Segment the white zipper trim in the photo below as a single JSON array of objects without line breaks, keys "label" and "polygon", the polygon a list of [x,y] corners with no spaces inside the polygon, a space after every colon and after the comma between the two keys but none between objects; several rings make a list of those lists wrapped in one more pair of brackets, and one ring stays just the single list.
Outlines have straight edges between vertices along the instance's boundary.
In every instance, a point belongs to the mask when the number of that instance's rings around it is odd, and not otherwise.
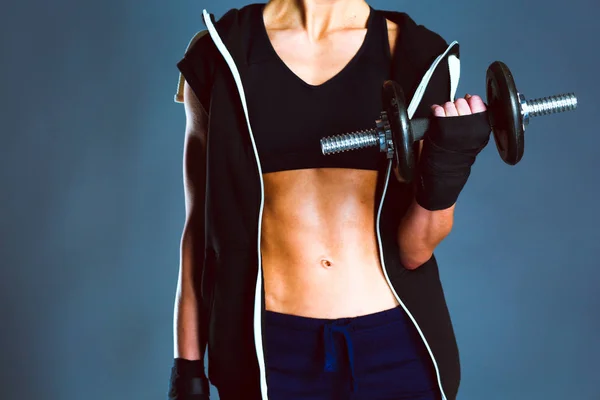
[{"label": "white zipper trim", "polygon": [[[261,198],[259,213],[257,246],[258,254],[258,271],[255,291],[254,314],[254,334],[255,348],[259,365],[261,394],[262,400],[268,400],[267,392],[268,392],[262,335],[261,313],[262,295],[262,272],[261,241],[262,219],[264,207],[264,183],[262,175],[262,169],[250,122],[245,93],[239,72],[231,55],[221,39],[210,19],[210,15],[207,11],[203,10],[204,21],[217,48],[223,56],[231,71],[239,93],[251,139],[252,144],[259,171]],[[385,266],[380,228],[381,214],[389,182],[392,166],[392,159],[388,163],[383,193],[377,215],[377,235],[380,259],[385,278],[391,290],[399,303],[413,323],[425,345],[434,365],[439,386],[442,396],[442,400],[447,400],[442,386],[439,368],[432,351],[423,333],[415,319],[398,295],[392,285]],[[438,56],[424,76],[411,101],[407,110],[410,119],[414,115],[433,73],[441,61],[457,42],[453,41],[442,55]],[[456,92],[460,71],[460,62],[456,56],[450,55],[449,60],[451,87],[450,97],[453,101]]]},{"label": "white zipper trim", "polygon": [[245,93],[239,72],[231,55],[222,41],[210,19],[210,15],[206,10],[202,10],[205,23],[212,38],[216,46],[225,59],[231,71],[239,93],[245,115],[248,128],[259,171],[261,194],[261,199],[258,224],[258,238],[257,242],[258,254],[258,271],[255,290],[254,313],[254,339],[256,352],[259,365],[260,377],[261,396],[263,400],[268,400],[267,393],[267,386],[264,353],[262,339],[261,309],[262,301],[262,268],[261,245],[261,238],[262,220],[264,205],[264,183],[262,175],[262,170],[255,141],[250,123]]},{"label": "white zipper trim", "polygon": [[[390,281],[385,264],[383,253],[383,248],[381,239],[380,224],[381,214],[388,186],[392,168],[392,159],[388,163],[384,187],[377,215],[377,235],[381,265],[387,282],[396,299],[414,325],[422,340],[430,356],[435,369],[438,385],[442,396],[442,400],[447,400],[442,384],[439,368],[429,344],[417,322],[406,306],[401,300]],[[430,68],[425,74],[408,107],[408,117],[412,118],[425,92],[427,86],[435,70],[441,61],[458,42],[454,41],[449,46],[445,52],[436,58]],[[460,63],[457,57],[452,55],[456,59],[452,62],[449,61],[449,68],[451,84],[451,91],[450,96],[452,101],[456,92],[460,70]]]}]

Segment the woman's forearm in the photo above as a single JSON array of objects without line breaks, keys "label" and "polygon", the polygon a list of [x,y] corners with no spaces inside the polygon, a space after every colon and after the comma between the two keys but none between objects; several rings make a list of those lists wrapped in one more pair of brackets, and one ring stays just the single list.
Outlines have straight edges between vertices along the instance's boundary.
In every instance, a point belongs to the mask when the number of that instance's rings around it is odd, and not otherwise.
[{"label": "woman's forearm", "polygon": [[435,249],[443,239],[447,237],[452,229],[455,205],[445,210],[433,211],[426,210],[413,200],[412,204],[398,227],[397,238],[400,254],[400,259],[404,267],[408,269],[415,269],[427,262],[432,256]]},{"label": "woman's forearm", "polygon": [[198,360],[202,358],[203,352],[200,348],[199,325],[198,327],[199,316],[197,300],[195,296],[188,293],[184,294],[178,290],[176,297],[174,315],[174,357],[190,360]]},{"label": "woman's forearm", "polygon": [[199,264],[195,261],[194,252],[193,235],[186,229],[182,237],[181,248],[181,257],[174,311],[174,354],[175,358],[181,358],[189,360],[198,360],[203,358],[204,353],[204,349],[200,326],[201,321],[200,316],[200,309],[199,294],[196,287],[194,276],[194,268],[198,268]]}]

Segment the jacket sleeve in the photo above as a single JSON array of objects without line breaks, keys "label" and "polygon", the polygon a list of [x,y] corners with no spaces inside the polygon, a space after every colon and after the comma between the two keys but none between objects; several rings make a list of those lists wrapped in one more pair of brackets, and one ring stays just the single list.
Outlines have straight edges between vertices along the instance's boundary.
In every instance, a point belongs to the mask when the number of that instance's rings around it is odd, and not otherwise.
[{"label": "jacket sleeve", "polygon": [[214,73],[214,52],[212,47],[212,41],[207,33],[209,32],[205,30],[196,34],[190,42],[183,58],[176,64],[180,72],[177,90],[174,101],[179,103],[183,103],[183,88],[186,80],[198,98],[207,113],[209,112],[213,77]]},{"label": "jacket sleeve", "polygon": [[[419,62],[416,66],[420,72],[417,76],[419,76],[419,83],[438,59],[441,58],[430,79],[423,94],[423,96],[415,112],[414,117],[427,117],[431,115],[431,106],[434,104],[442,105],[449,101],[454,101],[460,75],[459,45],[454,42],[452,47],[443,39],[437,34],[427,29],[422,26],[418,26],[420,43],[424,44],[422,54],[417,59]],[[429,50],[428,54],[424,53]]]},{"label": "jacket sleeve", "polygon": [[[442,104],[448,101],[453,101],[458,81],[460,68],[459,55],[459,46],[455,42],[449,50],[450,46],[442,36],[422,25],[418,25],[411,17],[404,13],[388,13],[389,17],[399,25],[399,34],[393,60],[392,78],[401,84],[408,105],[415,96],[420,100],[412,118],[427,117],[431,115],[430,107],[434,104]],[[417,90],[432,66],[440,58],[439,62],[428,82],[423,92]]]},{"label": "jacket sleeve", "polygon": [[454,101],[455,94],[458,81],[458,72],[460,67],[458,54],[449,54],[442,59],[433,73],[420,103],[414,115],[415,118],[423,117],[427,117],[431,115],[431,106],[434,104],[442,105],[447,102]]}]

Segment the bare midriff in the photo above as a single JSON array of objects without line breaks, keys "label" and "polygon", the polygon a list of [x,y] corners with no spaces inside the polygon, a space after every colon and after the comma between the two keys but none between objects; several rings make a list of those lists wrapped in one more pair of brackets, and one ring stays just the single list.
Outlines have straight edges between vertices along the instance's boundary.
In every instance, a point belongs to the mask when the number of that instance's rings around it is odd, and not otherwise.
[{"label": "bare midriff", "polygon": [[376,208],[375,199],[378,171],[332,168],[284,171],[264,174],[265,196],[261,240],[262,263],[264,276],[266,310],[294,315],[317,318],[336,318],[360,316],[394,308],[398,303],[386,280],[380,260],[376,229]]},{"label": "bare midriff", "polygon": [[[315,168],[264,173],[265,197],[261,236],[261,249],[267,310],[294,315],[317,318],[339,318],[365,315],[397,307],[398,303],[385,277],[380,260],[376,229],[376,195],[377,171],[339,168]],[[270,1],[264,9],[265,25],[272,45],[282,62],[301,79],[311,85],[321,85],[342,70],[356,53],[365,39],[367,20],[371,9],[365,1],[354,1],[350,7],[329,10],[331,14],[340,16],[332,29],[326,33],[320,31],[326,24],[311,12],[305,16],[305,28],[301,27],[301,20],[290,7],[291,2]],[[397,25],[386,20],[392,55],[397,35]]]}]

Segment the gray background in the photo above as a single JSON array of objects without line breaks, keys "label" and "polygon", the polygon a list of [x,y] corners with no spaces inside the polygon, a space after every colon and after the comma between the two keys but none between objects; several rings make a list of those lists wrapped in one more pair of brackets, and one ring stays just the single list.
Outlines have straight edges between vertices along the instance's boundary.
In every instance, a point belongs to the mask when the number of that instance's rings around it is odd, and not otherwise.
[{"label": "gray background", "polygon": [[[172,102],[178,73],[175,67],[193,33],[203,28],[200,11],[205,7],[219,18],[227,9],[244,5],[243,1],[119,1],[32,0],[2,4],[0,81],[1,105],[0,203],[1,395],[3,399],[85,400],[164,399],[172,356],[172,310],[178,264],[178,245],[184,217],[181,165],[184,123],[183,107]],[[492,145],[484,151],[461,198],[452,235],[436,251],[462,354],[463,378],[459,400],[600,399],[598,318],[600,272],[597,257],[599,219],[595,202],[600,194],[596,156],[600,142],[596,131],[598,44],[598,0],[485,2],[470,0],[457,2],[427,1],[371,1],[373,7],[405,11],[450,41],[456,39],[462,45],[462,76],[459,93],[484,94],[485,68],[497,58],[509,64],[520,88],[529,98],[574,90],[580,99],[579,111],[534,121],[527,136],[527,151],[522,163],[513,168],[502,164]]]}]

